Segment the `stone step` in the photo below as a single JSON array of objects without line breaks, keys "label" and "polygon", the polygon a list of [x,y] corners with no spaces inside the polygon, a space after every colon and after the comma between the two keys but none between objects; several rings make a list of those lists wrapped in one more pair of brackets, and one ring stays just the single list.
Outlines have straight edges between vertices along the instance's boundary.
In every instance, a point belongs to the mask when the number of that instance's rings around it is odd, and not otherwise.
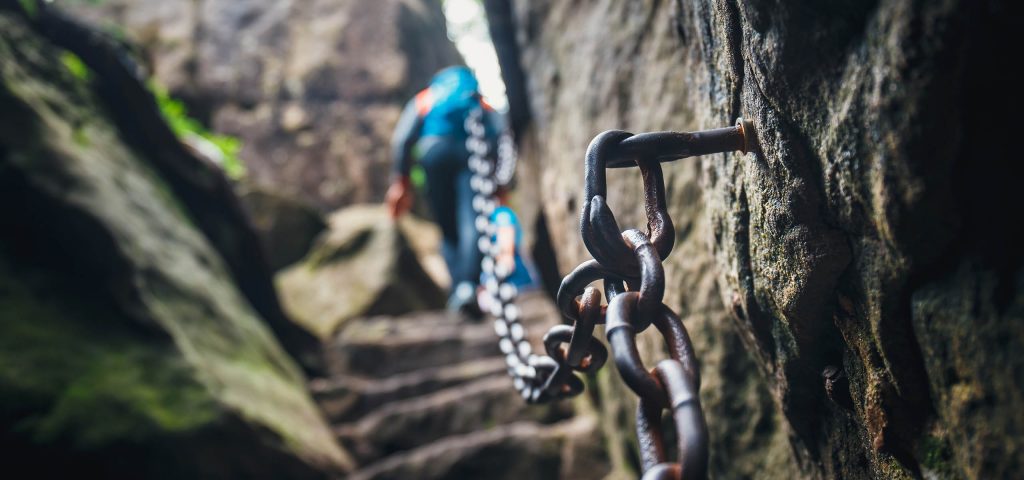
[{"label": "stone step", "polygon": [[[415,478],[425,480],[486,479],[501,480],[579,478],[603,478],[607,473],[607,459],[603,457],[597,425],[592,416],[580,416],[551,425],[541,425],[533,422],[521,421],[463,434],[445,437],[422,447],[396,454],[362,468],[350,476],[350,480],[391,480]],[[573,452],[572,458],[567,458],[564,452]]]},{"label": "stone step", "polygon": [[496,425],[525,420],[543,422],[557,421],[572,415],[571,406],[568,402],[541,406],[528,406],[512,387],[511,380],[503,373],[424,395],[385,404],[361,417],[358,421],[336,427],[335,432],[341,442],[356,458],[358,463],[365,464],[395,453],[419,447],[447,436],[488,429]]},{"label": "stone step", "polygon": [[499,356],[498,340],[489,322],[472,323],[468,322],[432,321],[419,316],[413,317],[379,317],[362,320],[341,332],[335,342],[327,348],[326,357],[329,372],[332,376],[343,374],[367,377],[384,378],[426,368],[433,368],[491,357]]},{"label": "stone step", "polygon": [[[563,427],[554,428],[550,425],[568,425],[574,411],[571,402],[529,407],[513,388],[490,320],[476,322],[443,312],[422,312],[394,317],[381,316],[352,320],[326,348],[329,376],[309,382],[313,395],[332,424],[337,437],[360,465],[372,465],[363,472],[370,478],[557,478],[567,459],[561,457],[561,445],[568,441]],[[561,321],[553,304],[540,292],[523,293],[517,304],[531,340],[539,350],[539,340],[550,326]],[[420,472],[423,462],[436,457],[440,466],[428,466],[429,476]],[[586,440],[599,443],[599,435],[591,431]],[[607,465],[606,460],[597,459],[595,465]],[[465,455],[455,452],[466,444]]]},{"label": "stone step", "polygon": [[378,379],[348,375],[337,375],[333,377],[317,379],[309,383],[311,391],[330,422],[336,424],[350,421],[364,415],[369,411],[384,404],[430,394],[444,389],[474,381],[483,377],[496,375],[505,371],[506,367],[503,358],[495,357],[471,361],[440,367],[417,370],[411,372]]},{"label": "stone step", "polygon": [[[367,377],[387,377],[426,368],[433,368],[499,355],[498,340],[490,320],[471,321],[447,312],[422,312],[396,317],[373,317],[350,322],[327,348],[326,357],[329,375],[351,375]],[[540,340],[549,327],[561,321],[557,311],[549,299],[541,292],[523,292],[517,303],[529,337],[539,350]]]}]

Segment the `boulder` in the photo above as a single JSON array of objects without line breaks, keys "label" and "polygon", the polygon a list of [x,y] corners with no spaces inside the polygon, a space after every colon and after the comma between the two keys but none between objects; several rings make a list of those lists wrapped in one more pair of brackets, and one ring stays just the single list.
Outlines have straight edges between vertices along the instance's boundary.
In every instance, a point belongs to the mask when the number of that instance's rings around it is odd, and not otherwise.
[{"label": "boulder", "polygon": [[304,373],[275,337],[272,321],[283,321],[270,282],[256,239],[222,174],[176,141],[132,67],[132,59],[105,37],[79,25],[42,3],[0,1],[0,212],[6,231],[0,239],[0,442],[7,468],[48,479],[75,476],[106,478],[321,478],[344,473],[353,463],[339,446],[306,390]]},{"label": "boulder", "polygon": [[[694,339],[703,370],[702,400],[711,432],[711,472],[720,478],[1007,478],[1024,467],[1024,450],[1015,447],[1024,430],[1024,410],[1017,408],[1023,383],[1011,381],[1022,352],[1020,222],[1014,217],[1013,122],[1001,120],[1020,95],[1000,50],[1014,42],[1023,17],[1011,13],[1011,2],[807,1],[531,2],[523,0],[489,0],[484,3],[508,33],[496,43],[518,51],[519,72],[503,72],[513,85],[526,82],[533,123],[523,129],[522,169],[540,179],[538,192],[563,272],[589,257],[578,235],[583,155],[590,140],[602,130],[689,131],[729,126],[741,115],[755,124],[761,150],[747,154],[719,154],[665,164],[669,208],[676,228],[676,249],[666,261],[667,303],[681,314]],[[641,180],[634,169],[609,171],[608,199],[622,228],[645,226]],[[601,407],[605,418],[632,418],[633,396],[613,377]],[[649,362],[665,355],[655,338],[644,338],[642,347]],[[631,436],[629,421],[610,424],[606,434]],[[625,447],[613,459],[630,458]]]},{"label": "boulder", "polygon": [[264,246],[271,269],[278,271],[303,258],[309,251],[318,235],[327,228],[326,221],[316,209],[302,201],[269,189],[246,182],[239,187],[239,196]]},{"label": "boulder", "polygon": [[396,315],[413,311],[443,308],[446,296],[424,269],[413,245],[423,248],[424,254],[437,256],[439,235],[435,228],[420,221],[405,219],[400,223],[392,222],[384,207],[364,205],[346,208],[330,215],[329,230],[319,238],[310,252],[303,260],[280,273],[276,280],[285,307],[298,323],[323,340],[331,338],[348,320],[369,315]]}]

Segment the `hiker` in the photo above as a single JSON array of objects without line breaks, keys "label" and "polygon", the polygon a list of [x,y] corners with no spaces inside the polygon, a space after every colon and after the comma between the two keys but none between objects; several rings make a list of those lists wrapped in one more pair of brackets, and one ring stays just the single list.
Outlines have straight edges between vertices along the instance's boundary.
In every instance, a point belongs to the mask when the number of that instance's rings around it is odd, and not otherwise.
[{"label": "hiker", "polygon": [[447,308],[475,316],[479,314],[475,295],[482,257],[478,247],[479,234],[474,224],[476,216],[472,205],[473,193],[470,182],[471,173],[468,167],[469,152],[466,147],[467,132],[464,124],[468,114],[475,109],[483,108],[486,138],[495,145],[503,123],[502,117],[484,102],[478,90],[478,82],[470,70],[461,66],[452,66],[442,70],[435,75],[428,86],[407,103],[401,115],[392,140],[394,176],[385,198],[392,218],[397,218],[411,208],[414,192],[409,172],[417,161],[426,175],[425,191],[434,219],[443,234],[442,254],[452,279],[452,286]]}]

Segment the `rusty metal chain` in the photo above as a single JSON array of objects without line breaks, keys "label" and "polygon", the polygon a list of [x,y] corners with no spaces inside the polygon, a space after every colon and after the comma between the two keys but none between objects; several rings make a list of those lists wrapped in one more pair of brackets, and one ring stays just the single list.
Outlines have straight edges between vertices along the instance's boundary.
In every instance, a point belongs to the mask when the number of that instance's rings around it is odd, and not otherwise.
[{"label": "rusty metal chain", "polygon": [[[588,260],[564,277],[557,296],[558,309],[570,324],[553,327],[543,339],[547,356],[532,355],[521,325],[504,311],[514,297],[514,288],[503,295],[504,283],[486,289],[501,301],[502,309],[490,312],[498,317],[495,326],[518,389],[531,404],[581,393],[584,382],[572,372],[589,373],[601,368],[609,352],[593,335],[596,325],[605,323],[605,334],[617,369],[625,384],[639,397],[636,421],[644,479],[702,479],[707,477],[708,449],[707,429],[699,399],[700,376],[699,365],[687,331],[677,314],[663,303],[666,276],[661,262],[671,254],[675,233],[667,205],[661,163],[692,156],[735,151],[747,152],[754,144],[753,124],[739,119],[736,126],[698,132],[658,132],[638,134],[614,130],[601,133],[591,141],[585,157],[584,200],[580,220],[580,236],[594,260]],[[606,169],[633,166],[639,167],[644,186],[647,233],[634,229],[621,230],[607,202]],[[650,326],[654,325],[664,340],[670,356],[649,370],[643,365],[635,337]],[[660,420],[665,409],[672,416],[678,451],[674,462],[668,462]],[[600,292],[590,284],[602,280],[608,306],[602,306]],[[474,156],[484,157],[486,142],[477,145]],[[487,176],[487,169],[473,169],[478,175]]]},{"label": "rusty metal chain", "polygon": [[[512,377],[515,387],[530,403],[549,399],[542,390],[546,382],[555,377],[558,362],[547,356],[533,354],[524,326],[520,321],[520,311],[515,302],[518,294],[516,286],[506,280],[512,272],[506,271],[495,260],[498,254],[498,246],[490,240],[496,235],[496,227],[490,219],[498,205],[497,191],[511,182],[515,169],[516,158],[513,143],[507,131],[502,133],[497,146],[497,155],[491,155],[491,146],[487,139],[482,107],[470,112],[465,122],[467,135],[466,146],[469,153],[468,165],[472,174],[471,185],[474,195],[472,206],[476,213],[475,226],[480,235],[478,247],[483,255],[481,267],[488,279],[484,285],[484,294],[488,297],[489,313],[495,318],[494,327],[499,339],[499,348],[505,356],[508,373]],[[558,394],[574,394],[582,391],[583,385],[581,381],[571,382],[559,386],[566,392]]]},{"label": "rusty metal chain", "polygon": [[[516,388],[528,403],[537,403],[575,395],[583,391],[583,381],[570,371],[593,372],[602,367],[607,358],[607,351],[601,343],[590,336],[577,336],[573,343],[572,327],[562,325],[551,329],[543,339],[546,355],[534,354],[520,319],[520,311],[515,302],[518,294],[516,286],[506,280],[512,272],[506,271],[495,261],[499,247],[490,240],[496,235],[496,227],[491,221],[491,216],[498,205],[497,190],[511,182],[516,167],[516,154],[511,136],[506,130],[500,137],[496,150],[497,155],[490,155],[491,147],[486,137],[486,128],[483,122],[484,109],[475,109],[467,116],[465,127],[467,134],[466,146],[469,153],[468,165],[472,174],[471,187],[474,192],[473,207],[477,215],[476,227],[480,235],[478,247],[483,255],[481,267],[488,279],[484,285],[484,293],[488,296],[489,314],[495,318],[494,329],[499,338],[499,347],[505,357],[508,372]],[[602,312],[599,297],[594,290],[574,314],[596,324]],[[567,360],[565,351],[560,348],[562,343],[569,343],[576,346],[577,357]],[[593,344],[580,345],[584,340]]]},{"label": "rusty metal chain", "polygon": [[[587,284],[600,278],[604,283],[608,303],[604,313],[605,333],[617,369],[624,382],[639,398],[636,420],[644,479],[701,479],[707,476],[708,448],[707,430],[699,398],[700,377],[699,366],[688,334],[679,317],[664,303],[665,277],[662,261],[670,255],[674,244],[674,227],[666,204],[664,179],[660,163],[692,156],[731,151],[747,151],[753,144],[753,126],[741,119],[736,126],[699,132],[660,132],[637,134],[614,130],[601,133],[589,145],[585,158],[584,199],[580,220],[580,234],[587,249],[595,259],[583,263],[564,280],[556,300],[564,315],[589,335],[593,328],[590,322],[582,323],[573,316],[573,304],[581,305],[589,296]],[[647,234],[635,229],[621,230],[607,202],[606,169],[631,166],[639,167],[644,186]],[[650,371],[642,364],[635,336],[653,324],[664,339],[670,356]],[[675,462],[668,462],[660,419],[664,410],[670,410],[678,446]],[[574,358],[580,355],[570,343],[566,357]]]}]

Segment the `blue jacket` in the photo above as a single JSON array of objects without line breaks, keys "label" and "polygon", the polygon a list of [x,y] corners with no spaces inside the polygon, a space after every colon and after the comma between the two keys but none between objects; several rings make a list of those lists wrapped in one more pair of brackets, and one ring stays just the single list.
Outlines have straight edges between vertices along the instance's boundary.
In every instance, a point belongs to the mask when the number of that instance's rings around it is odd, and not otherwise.
[{"label": "blue jacket", "polygon": [[500,115],[483,101],[478,91],[478,82],[467,67],[456,66],[447,68],[435,75],[428,87],[420,92],[408,102],[403,110],[392,139],[392,151],[394,172],[399,175],[408,175],[415,161],[414,155],[415,147],[419,140],[426,137],[446,137],[456,141],[464,142],[467,136],[464,124],[469,113],[476,108],[484,108],[486,126],[488,139],[495,140],[502,130],[504,122]]}]

